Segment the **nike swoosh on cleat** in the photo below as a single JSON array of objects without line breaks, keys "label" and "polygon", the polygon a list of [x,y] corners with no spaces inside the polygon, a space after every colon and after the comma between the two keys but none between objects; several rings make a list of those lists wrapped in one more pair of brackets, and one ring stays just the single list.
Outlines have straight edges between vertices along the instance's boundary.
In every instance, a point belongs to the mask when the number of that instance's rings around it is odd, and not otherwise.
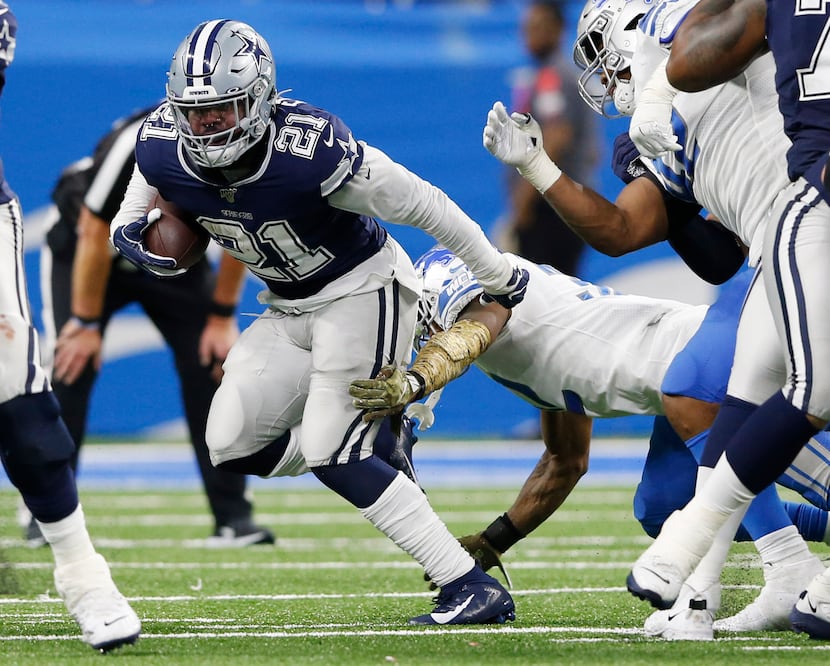
[{"label": "nike swoosh on cleat", "polygon": [[816,613],[817,611],[817,607],[812,604],[812,603],[808,596],[806,600],[809,607],[813,613]]},{"label": "nike swoosh on cleat", "polygon": [[115,623],[126,618],[127,617],[125,614],[114,619],[107,621],[104,622],[104,626],[110,626]]},{"label": "nike swoosh on cleat", "polygon": [[472,601],[476,594],[471,594],[465,601],[454,608],[453,610],[445,612],[434,612],[430,614],[433,620],[438,624],[446,624],[450,622],[454,619],[466,609]]}]

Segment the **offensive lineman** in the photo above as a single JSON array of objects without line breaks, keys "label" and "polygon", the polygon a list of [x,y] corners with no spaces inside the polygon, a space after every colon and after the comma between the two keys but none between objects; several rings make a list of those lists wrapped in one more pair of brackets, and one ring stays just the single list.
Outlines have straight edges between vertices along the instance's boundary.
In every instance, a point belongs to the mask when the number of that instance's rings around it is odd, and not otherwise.
[{"label": "offensive lineman", "polygon": [[[639,587],[644,583],[660,595],[663,587],[651,585],[652,575],[680,579],[705,549],[715,528],[734,512],[740,512],[749,500],[794,458],[814,432],[825,427],[830,417],[830,374],[825,373],[830,357],[827,329],[830,228],[830,194],[827,189],[830,142],[828,84],[826,65],[828,10],[825,3],[748,0],[725,2],[705,0],[690,10],[690,2],[681,7],[682,22],[676,36],[677,49],[649,81],[642,98],[648,104],[637,123],[642,142],[657,151],[676,149],[664,140],[664,115],[677,91],[669,82],[693,92],[743,75],[752,99],[752,61],[769,49],[776,62],[775,88],[786,134],[793,143],[786,156],[790,184],[774,200],[764,244],[762,278],[742,317],[727,406],[719,417],[705,451],[701,469],[711,477],[676,520],[676,530],[667,530],[635,564],[631,575]],[[824,572],[809,585],[792,611],[793,628],[817,638],[830,638],[830,573]],[[655,561],[668,551],[681,566],[669,573]],[[756,335],[759,330],[776,331],[779,337]]]},{"label": "offensive lineman", "polygon": [[[488,242],[483,231],[440,190],[418,178],[375,148],[355,140],[342,120],[322,109],[277,94],[274,61],[266,41],[247,24],[223,19],[202,22],[178,45],[168,73],[167,101],[140,128],[136,151],[137,167],[111,229],[113,244],[126,258],[158,274],[176,274],[175,260],[146,253],[141,237],[158,213],[144,213],[156,191],[193,215],[215,240],[265,282],[267,289],[259,295],[267,310],[238,338],[224,365],[224,377],[212,403],[207,426],[207,440],[213,462],[223,470],[269,476],[290,442],[288,427],[301,420],[304,428],[300,444],[305,462],[323,483],[356,506],[371,523],[420,563],[442,589],[433,612],[411,619],[416,625],[503,622],[514,618],[514,602],[500,583],[482,571],[436,515],[419,486],[371,453],[378,426],[362,422],[346,391],[350,377],[375,374],[385,364],[404,361],[409,355],[419,291],[411,261],[375,218],[418,227],[454,249],[469,262],[490,297],[509,308],[521,301],[528,277]],[[304,405],[303,374],[311,368]]]}]

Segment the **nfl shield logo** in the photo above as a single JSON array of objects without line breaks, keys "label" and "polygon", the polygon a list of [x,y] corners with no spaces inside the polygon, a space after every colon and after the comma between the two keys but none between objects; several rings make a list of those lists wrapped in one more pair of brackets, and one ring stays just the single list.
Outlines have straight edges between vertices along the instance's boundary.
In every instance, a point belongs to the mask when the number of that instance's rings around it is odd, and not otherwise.
[{"label": "nfl shield logo", "polygon": [[231,204],[235,202],[235,195],[237,191],[237,188],[230,187],[232,188],[220,188],[220,197],[224,199]]}]

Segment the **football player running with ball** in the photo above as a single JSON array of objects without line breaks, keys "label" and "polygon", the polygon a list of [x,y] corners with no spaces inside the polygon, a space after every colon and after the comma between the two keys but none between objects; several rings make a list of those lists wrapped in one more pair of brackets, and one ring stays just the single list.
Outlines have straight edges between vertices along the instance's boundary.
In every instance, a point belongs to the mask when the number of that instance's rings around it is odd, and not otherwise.
[{"label": "football player running with ball", "polygon": [[148,255],[141,239],[149,224],[145,211],[156,192],[192,215],[226,251],[244,263],[267,287],[259,297],[267,309],[244,331],[224,362],[224,377],[211,405],[206,437],[213,464],[230,471],[269,476],[296,434],[289,426],[302,421],[301,452],[309,468],[327,486],[358,508],[364,517],[421,564],[441,589],[434,611],[411,619],[416,624],[500,623],[514,618],[514,601],[500,583],[482,571],[433,511],[420,487],[371,452],[379,425],[363,421],[347,392],[351,377],[376,375],[382,366],[402,362],[409,356],[420,288],[410,259],[375,218],[421,228],[464,258],[484,287],[485,297],[511,308],[522,300],[528,276],[488,242],[482,230],[442,191],[409,172],[378,149],[355,139],[341,118],[305,102],[281,97],[276,90],[275,61],[265,40],[248,24],[222,19],[202,22],[178,46],[168,72],[167,99],[140,128],[136,149],[136,170],[111,228],[113,244],[127,258],[158,273],[177,273],[174,260]]}]

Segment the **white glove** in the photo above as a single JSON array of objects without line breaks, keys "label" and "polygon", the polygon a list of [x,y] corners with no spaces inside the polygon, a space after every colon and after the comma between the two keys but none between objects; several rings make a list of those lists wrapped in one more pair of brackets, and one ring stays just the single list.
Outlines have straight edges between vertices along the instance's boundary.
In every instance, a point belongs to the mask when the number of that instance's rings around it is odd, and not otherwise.
[{"label": "white glove", "polygon": [[669,152],[683,149],[671,126],[672,102],[679,91],[669,83],[666,73],[666,59],[655,70],[640,93],[629,127],[629,136],[641,154],[648,158],[656,158]]},{"label": "white glove", "polygon": [[558,180],[562,172],[544,151],[542,133],[538,122],[528,114],[513,113],[510,117],[501,101],[495,103],[492,109],[488,112],[487,121],[483,131],[483,144],[488,151],[503,163],[515,167],[524,178],[543,194]]}]

